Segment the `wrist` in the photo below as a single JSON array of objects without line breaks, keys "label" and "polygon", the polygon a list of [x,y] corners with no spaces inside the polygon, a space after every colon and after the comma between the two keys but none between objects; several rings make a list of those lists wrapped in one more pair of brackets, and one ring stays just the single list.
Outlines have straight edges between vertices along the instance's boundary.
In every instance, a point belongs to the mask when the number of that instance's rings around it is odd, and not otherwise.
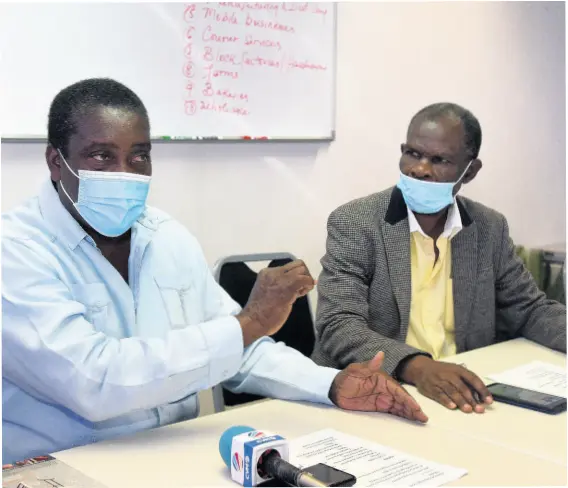
[{"label": "wrist", "polygon": [[243,337],[243,344],[245,348],[254,342],[263,335],[258,332],[262,329],[255,320],[249,315],[245,312],[242,312],[236,316],[236,317],[240,324]]},{"label": "wrist", "polygon": [[336,382],[337,376],[334,376],[336,377],[332,380],[328,393],[328,397],[331,402],[336,406],[338,406],[336,401],[337,395],[337,391]]},{"label": "wrist", "polygon": [[400,363],[397,369],[397,377],[404,382],[411,385],[416,385],[420,377],[423,370],[433,360],[428,356],[420,354],[406,358]]}]

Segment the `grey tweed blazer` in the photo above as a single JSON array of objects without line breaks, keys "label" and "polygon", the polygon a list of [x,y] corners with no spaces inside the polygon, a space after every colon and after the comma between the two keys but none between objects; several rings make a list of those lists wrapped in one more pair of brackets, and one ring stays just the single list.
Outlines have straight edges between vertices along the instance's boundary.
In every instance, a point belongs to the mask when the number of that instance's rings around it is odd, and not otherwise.
[{"label": "grey tweed blazer", "polygon": [[[411,293],[410,236],[407,208],[400,190],[395,187],[348,203],[333,211],[328,220],[326,253],[321,261],[323,268],[318,283],[317,340],[312,359],[321,365],[343,368],[351,363],[369,360],[379,351],[385,351],[384,369],[392,375],[401,360],[422,352],[405,344],[409,321]],[[558,351],[566,352],[566,307],[560,303],[547,299],[515,253],[506,220],[501,214],[467,198],[457,197],[463,228],[451,241],[456,346],[459,352],[475,349],[503,340],[522,336]]]}]

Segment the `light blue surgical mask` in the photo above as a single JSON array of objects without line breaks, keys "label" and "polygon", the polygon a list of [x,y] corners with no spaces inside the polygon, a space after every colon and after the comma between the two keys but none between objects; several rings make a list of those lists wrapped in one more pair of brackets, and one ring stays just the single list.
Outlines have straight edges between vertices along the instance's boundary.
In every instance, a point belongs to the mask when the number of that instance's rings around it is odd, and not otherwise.
[{"label": "light blue surgical mask", "polygon": [[83,219],[97,232],[108,237],[117,237],[127,232],[145,211],[151,176],[117,172],[110,172],[79,170],[77,175],[70,167],[59,149],[60,156],[71,173],[79,179],[79,186],[77,202],[73,201],[60,181],[61,186],[64,192]]},{"label": "light blue surgical mask", "polygon": [[474,160],[470,162],[456,182],[434,182],[416,179],[408,176],[400,172],[400,178],[397,186],[401,191],[404,199],[408,207],[414,212],[421,214],[434,214],[453,204],[454,200],[453,190],[456,185],[458,185]]}]

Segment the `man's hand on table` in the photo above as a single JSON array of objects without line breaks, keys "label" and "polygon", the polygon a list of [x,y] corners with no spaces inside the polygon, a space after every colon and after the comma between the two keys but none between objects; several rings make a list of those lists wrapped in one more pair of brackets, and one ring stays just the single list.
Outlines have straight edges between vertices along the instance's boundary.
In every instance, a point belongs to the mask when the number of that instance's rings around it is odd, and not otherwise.
[{"label": "man's hand on table", "polygon": [[373,359],[364,363],[358,363],[352,364],[338,374],[331,385],[329,397],[334,404],[343,409],[350,410],[378,412],[389,413],[400,417],[425,423],[429,420],[418,404],[406,390],[395,380],[381,369],[384,356],[384,352],[379,352]]},{"label": "man's hand on table", "polygon": [[423,355],[410,358],[399,376],[405,382],[416,386],[419,392],[452,410],[457,408],[466,413],[476,412],[482,414],[485,410],[485,406],[493,403],[493,397],[481,379],[472,372],[460,365],[436,361]]}]

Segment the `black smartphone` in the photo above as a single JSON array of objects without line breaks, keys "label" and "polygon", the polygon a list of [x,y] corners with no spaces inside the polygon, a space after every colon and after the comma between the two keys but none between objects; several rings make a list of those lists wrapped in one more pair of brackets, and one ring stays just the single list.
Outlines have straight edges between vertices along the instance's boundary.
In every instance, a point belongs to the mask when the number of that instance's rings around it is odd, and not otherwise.
[{"label": "black smartphone", "polygon": [[[349,487],[354,486],[357,480],[355,476],[322,463],[305,468],[302,468],[302,470],[309,473],[327,486],[332,487]],[[282,487],[282,483],[275,480],[269,480],[257,486],[264,487]]]},{"label": "black smartphone", "polygon": [[330,487],[349,487],[354,486],[357,480],[356,477],[348,473],[322,463],[302,469],[307,472]]},{"label": "black smartphone", "polygon": [[566,398],[559,397],[499,383],[496,383],[486,386],[496,401],[537,411],[549,414],[557,414],[567,410],[567,402]]}]

